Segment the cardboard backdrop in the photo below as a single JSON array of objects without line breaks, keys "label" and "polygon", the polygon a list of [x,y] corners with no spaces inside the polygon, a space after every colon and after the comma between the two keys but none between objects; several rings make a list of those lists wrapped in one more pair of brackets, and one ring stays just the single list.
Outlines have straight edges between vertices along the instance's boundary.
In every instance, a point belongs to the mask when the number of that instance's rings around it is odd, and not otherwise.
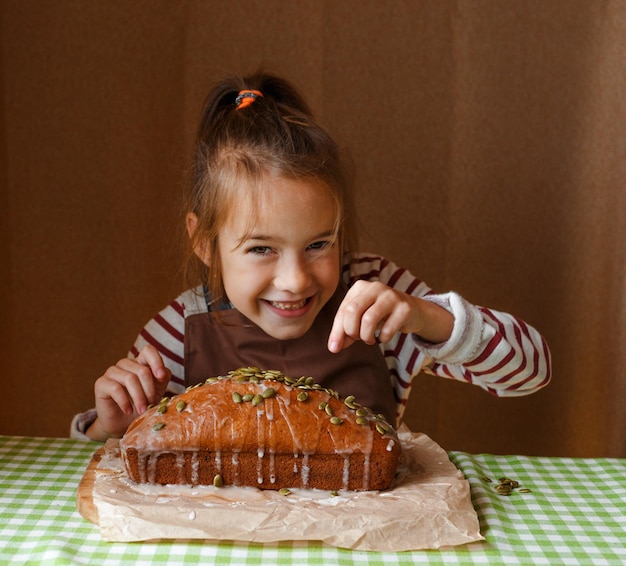
[{"label": "cardboard backdrop", "polygon": [[455,289],[472,302],[516,314],[541,330],[553,350],[554,382],[541,393],[522,399],[495,399],[475,387],[421,375],[416,378],[406,420],[413,429],[425,432],[445,448],[479,452],[626,457],[625,267],[626,67],[626,4],[619,1],[558,0],[435,2],[361,0],[332,2],[304,1],[35,1],[6,0],[1,3],[0,81],[1,277],[0,307],[2,403],[0,434],[65,436],[73,414],[93,405],[93,383],[109,365],[125,355],[142,324],[181,291],[178,207],[199,112],[209,84],[224,73],[255,70],[259,65],[292,79],[305,92],[319,116],[352,152],[359,172],[359,208],[366,227],[363,248],[387,255],[440,291]]}]

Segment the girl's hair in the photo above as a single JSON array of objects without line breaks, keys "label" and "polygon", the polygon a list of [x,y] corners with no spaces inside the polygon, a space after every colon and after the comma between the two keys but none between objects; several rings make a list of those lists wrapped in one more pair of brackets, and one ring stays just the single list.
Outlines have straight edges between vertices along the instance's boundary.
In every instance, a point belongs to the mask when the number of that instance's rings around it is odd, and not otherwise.
[{"label": "girl's hair", "polygon": [[[196,230],[190,239],[185,266],[186,281],[193,286],[205,284],[213,298],[218,299],[224,296],[218,248],[218,236],[230,213],[242,197],[252,203],[253,212],[261,205],[260,182],[264,176],[273,175],[308,181],[330,194],[336,203],[336,236],[341,258],[345,253],[357,250],[357,218],[352,196],[352,177],[336,143],[314,118],[306,102],[289,82],[275,76],[259,72],[249,76],[226,78],[215,85],[205,102],[196,142],[192,181],[186,196],[185,211],[194,213],[198,219]],[[193,251],[199,249],[205,250],[210,258],[208,266],[199,260]],[[240,91],[256,91],[242,105],[238,99]]]}]

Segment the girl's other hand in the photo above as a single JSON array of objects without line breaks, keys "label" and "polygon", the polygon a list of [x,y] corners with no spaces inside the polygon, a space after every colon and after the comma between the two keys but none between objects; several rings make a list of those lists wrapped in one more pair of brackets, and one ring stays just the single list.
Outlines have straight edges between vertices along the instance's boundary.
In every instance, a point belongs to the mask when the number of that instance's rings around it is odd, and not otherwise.
[{"label": "girl's other hand", "polygon": [[453,316],[446,310],[431,302],[391,288],[380,282],[357,281],[348,291],[337,311],[328,341],[328,349],[332,352],[336,353],[352,344],[358,339],[370,344],[389,341],[397,332],[418,334],[423,340],[435,343],[442,342],[450,337],[454,322]]},{"label": "girl's other hand", "polygon": [[112,366],[96,381],[94,389],[97,415],[97,419],[87,430],[87,435],[96,440],[100,440],[123,435],[132,420],[145,411],[149,404],[154,404],[162,398],[171,376],[170,370],[166,368],[158,351],[152,345],[147,345],[141,351],[136,359],[122,358],[116,365]]}]

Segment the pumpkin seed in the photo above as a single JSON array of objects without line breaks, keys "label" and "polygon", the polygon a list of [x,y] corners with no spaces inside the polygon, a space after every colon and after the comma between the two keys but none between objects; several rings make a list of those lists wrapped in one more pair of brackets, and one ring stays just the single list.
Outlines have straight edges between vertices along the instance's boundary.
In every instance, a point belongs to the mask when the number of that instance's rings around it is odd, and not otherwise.
[{"label": "pumpkin seed", "polygon": [[307,400],[308,399],[308,395],[304,390],[297,395],[297,400],[301,402],[303,402]]},{"label": "pumpkin seed", "polygon": [[327,403],[324,409],[327,414],[332,417],[334,414],[332,407],[328,404]]},{"label": "pumpkin seed", "polygon": [[527,488],[523,488],[519,489],[519,492],[522,493],[530,493],[531,491],[531,489]]},{"label": "pumpkin seed", "polygon": [[365,418],[360,416],[356,418],[356,423],[360,425],[364,425],[368,424],[368,420]]},{"label": "pumpkin seed", "polygon": [[235,403],[238,404],[242,403],[243,400],[241,395],[237,392],[233,392],[232,394],[232,398]]},{"label": "pumpkin seed", "polygon": [[388,433],[389,432],[387,428],[382,425],[381,423],[377,422],[375,426],[376,426],[376,430],[382,435],[384,435]]},{"label": "pumpkin seed", "polygon": [[166,413],[167,412],[167,408],[166,404],[162,404],[158,406],[157,413],[162,414]]},{"label": "pumpkin seed", "polygon": [[245,402],[249,402],[253,400],[254,396],[255,395],[251,393],[247,393],[242,396],[242,401]]},{"label": "pumpkin seed", "polygon": [[218,488],[222,487],[223,485],[223,479],[221,475],[220,474],[216,474],[213,480],[213,485]]},{"label": "pumpkin seed", "polygon": [[165,423],[161,422],[159,422],[152,426],[152,430],[156,432],[157,431],[161,430],[165,425]]},{"label": "pumpkin seed", "polygon": [[271,369],[265,371],[265,374],[275,376],[282,376],[282,372],[279,370],[271,370]]},{"label": "pumpkin seed", "polygon": [[334,416],[330,418],[330,422],[335,425],[339,425],[343,424],[343,419],[340,418],[336,416]]},{"label": "pumpkin seed", "polygon": [[251,402],[253,406],[258,406],[263,403],[263,397],[259,394],[255,394],[257,395],[254,395],[252,400]]},{"label": "pumpkin seed", "polygon": [[186,406],[186,402],[182,400],[179,400],[176,405],[176,409],[178,412],[182,412],[185,408]]},{"label": "pumpkin seed", "polygon": [[261,394],[264,399],[267,399],[273,397],[275,394],[275,390],[272,388],[267,388]]},{"label": "pumpkin seed", "polygon": [[340,397],[339,393],[336,391],[332,389],[328,389],[327,391],[329,394],[337,399],[341,398]]},{"label": "pumpkin seed", "polygon": [[282,488],[279,490],[279,494],[285,496],[286,496],[292,493],[291,492],[288,488]]},{"label": "pumpkin seed", "polygon": [[325,410],[328,403],[324,401],[323,401],[319,403],[318,408],[318,409],[323,410]]}]

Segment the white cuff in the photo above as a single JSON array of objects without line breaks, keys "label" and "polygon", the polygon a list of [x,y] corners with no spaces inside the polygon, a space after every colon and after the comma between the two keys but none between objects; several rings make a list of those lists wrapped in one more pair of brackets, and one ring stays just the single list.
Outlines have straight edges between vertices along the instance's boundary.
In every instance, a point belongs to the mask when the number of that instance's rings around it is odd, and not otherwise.
[{"label": "white cuff", "polygon": [[91,409],[85,412],[76,414],[72,420],[70,431],[70,438],[81,440],[91,441],[93,440],[84,433],[97,418],[97,414],[95,409]]},{"label": "white cuff", "polygon": [[451,364],[463,364],[473,359],[480,347],[484,323],[480,310],[475,306],[469,303],[459,295],[453,292],[443,294],[422,296],[422,298],[440,306],[452,314],[454,318],[454,325],[450,338],[445,342],[434,344],[426,342],[414,335],[414,339],[420,351],[436,361]]}]

